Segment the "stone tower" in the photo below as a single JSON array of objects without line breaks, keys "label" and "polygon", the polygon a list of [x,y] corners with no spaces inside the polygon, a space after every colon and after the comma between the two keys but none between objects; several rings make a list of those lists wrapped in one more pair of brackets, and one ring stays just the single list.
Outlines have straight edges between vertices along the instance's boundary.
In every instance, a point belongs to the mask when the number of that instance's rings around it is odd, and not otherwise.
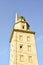
[{"label": "stone tower", "polygon": [[13,27],[13,29],[10,39],[10,65],[38,65],[37,57],[36,52],[35,37],[34,39],[35,32],[31,31],[30,30],[30,25],[28,24],[23,16],[19,17],[16,13],[15,23]]}]

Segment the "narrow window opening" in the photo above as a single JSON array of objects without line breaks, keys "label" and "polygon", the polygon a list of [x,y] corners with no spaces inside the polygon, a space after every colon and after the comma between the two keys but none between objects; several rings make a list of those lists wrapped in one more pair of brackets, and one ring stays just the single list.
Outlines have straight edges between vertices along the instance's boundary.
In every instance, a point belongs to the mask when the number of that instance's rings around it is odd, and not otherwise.
[{"label": "narrow window opening", "polygon": [[31,45],[28,45],[28,51],[31,51]]},{"label": "narrow window opening", "polygon": [[24,29],[24,26],[21,27]]},{"label": "narrow window opening", "polygon": [[19,40],[22,40],[22,35],[20,35],[19,38]]},{"label": "narrow window opening", "polygon": [[20,56],[20,62],[23,62],[24,57],[23,59],[23,57],[25,56],[21,55]]},{"label": "narrow window opening", "polygon": [[27,41],[30,41],[30,36],[27,36]]},{"label": "narrow window opening", "polygon": [[28,56],[28,59],[29,63],[32,63],[32,56]]}]

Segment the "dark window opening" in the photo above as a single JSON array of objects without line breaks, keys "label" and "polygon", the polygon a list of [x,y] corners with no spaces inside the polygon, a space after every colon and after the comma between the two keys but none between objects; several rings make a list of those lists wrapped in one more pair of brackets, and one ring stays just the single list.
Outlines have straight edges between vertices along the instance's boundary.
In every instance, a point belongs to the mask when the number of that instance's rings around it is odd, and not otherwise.
[{"label": "dark window opening", "polygon": [[21,27],[24,29],[24,26]]},{"label": "dark window opening", "polygon": [[19,47],[22,48],[22,46]]}]

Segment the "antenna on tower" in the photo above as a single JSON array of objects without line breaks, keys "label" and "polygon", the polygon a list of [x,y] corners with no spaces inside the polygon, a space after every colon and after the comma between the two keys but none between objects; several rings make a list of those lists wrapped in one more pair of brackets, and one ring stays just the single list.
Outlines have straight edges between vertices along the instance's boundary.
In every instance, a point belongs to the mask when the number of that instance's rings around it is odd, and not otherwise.
[{"label": "antenna on tower", "polygon": [[17,22],[17,21],[19,18],[18,13],[16,13],[15,22],[16,24]]}]

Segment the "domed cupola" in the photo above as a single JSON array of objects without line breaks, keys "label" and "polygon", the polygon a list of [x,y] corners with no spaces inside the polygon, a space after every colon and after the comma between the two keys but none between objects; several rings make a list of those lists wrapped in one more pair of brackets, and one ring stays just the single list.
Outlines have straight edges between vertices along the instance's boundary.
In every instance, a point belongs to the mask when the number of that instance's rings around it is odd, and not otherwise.
[{"label": "domed cupola", "polygon": [[24,17],[22,16],[19,18],[23,21],[26,21]]}]

